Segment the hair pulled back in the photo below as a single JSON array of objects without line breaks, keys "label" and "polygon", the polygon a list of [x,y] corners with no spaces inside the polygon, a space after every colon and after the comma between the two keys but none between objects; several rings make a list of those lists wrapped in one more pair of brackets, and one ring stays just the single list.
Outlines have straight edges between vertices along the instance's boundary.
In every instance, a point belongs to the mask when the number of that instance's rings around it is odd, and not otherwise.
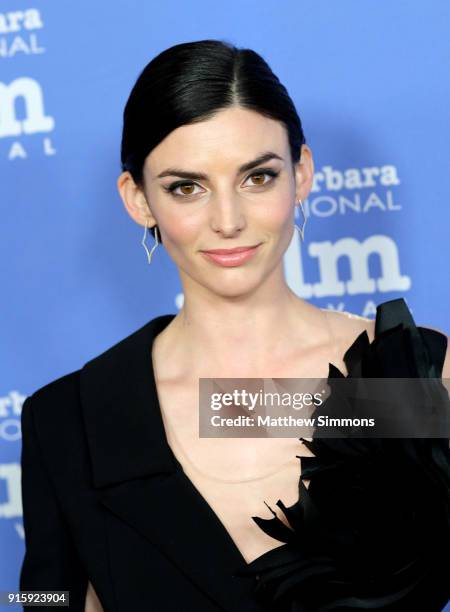
[{"label": "hair pulled back", "polygon": [[246,108],[283,123],[287,131],[293,165],[300,159],[301,146],[306,142],[299,116],[287,91],[262,57],[252,49],[238,48],[226,41],[209,39],[175,45],[163,51],[148,63],[138,77],[132,89],[124,109],[121,148],[121,171],[129,171],[139,188],[144,189],[143,168],[146,157],[169,133],[181,126],[209,119],[218,111],[236,105]]}]

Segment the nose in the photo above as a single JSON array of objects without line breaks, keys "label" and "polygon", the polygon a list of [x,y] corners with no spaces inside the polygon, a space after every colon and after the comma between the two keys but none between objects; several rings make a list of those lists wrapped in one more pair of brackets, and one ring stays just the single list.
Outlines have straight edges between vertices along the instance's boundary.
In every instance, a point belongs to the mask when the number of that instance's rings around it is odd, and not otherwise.
[{"label": "nose", "polygon": [[220,233],[228,237],[234,236],[244,228],[246,224],[245,215],[238,197],[234,196],[221,196],[211,203],[211,208],[210,225],[214,232]]}]

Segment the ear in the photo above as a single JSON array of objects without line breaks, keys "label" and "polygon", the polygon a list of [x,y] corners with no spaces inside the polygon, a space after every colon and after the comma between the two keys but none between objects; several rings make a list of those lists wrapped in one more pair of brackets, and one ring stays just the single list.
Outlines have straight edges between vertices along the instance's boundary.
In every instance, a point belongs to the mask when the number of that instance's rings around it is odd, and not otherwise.
[{"label": "ear", "polygon": [[295,165],[296,201],[300,200],[303,202],[308,196],[312,188],[314,177],[314,163],[311,149],[308,145],[304,144],[302,146],[300,160]]},{"label": "ear", "polygon": [[153,227],[157,222],[151,211],[150,206],[143,191],[135,182],[129,170],[121,173],[117,180],[117,187],[125,208],[132,219],[137,223],[143,226]]}]

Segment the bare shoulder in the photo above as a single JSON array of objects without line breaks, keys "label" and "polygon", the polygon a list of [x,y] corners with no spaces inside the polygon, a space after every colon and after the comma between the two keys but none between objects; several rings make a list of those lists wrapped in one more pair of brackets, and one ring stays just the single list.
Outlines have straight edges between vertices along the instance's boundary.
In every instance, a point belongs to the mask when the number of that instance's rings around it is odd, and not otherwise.
[{"label": "bare shoulder", "polygon": [[330,323],[334,336],[338,341],[347,342],[351,342],[364,331],[366,331],[370,342],[372,342],[374,338],[375,328],[375,320],[345,311],[331,310],[327,308],[326,314]]},{"label": "bare shoulder", "polygon": [[361,333],[366,332],[370,343],[374,340],[375,320],[348,312],[328,309],[323,309],[328,320],[329,326],[334,342],[331,353],[333,355],[332,362],[345,376],[349,375],[344,360],[344,356],[347,350],[353,343]]},{"label": "bare shoulder", "polygon": [[[375,320],[364,317],[346,311],[328,310],[326,312],[336,338],[341,343],[351,343],[362,331],[366,331],[370,342],[373,342],[375,331]],[[450,336],[440,329],[428,325],[420,327],[427,328],[440,333],[447,338],[447,349],[445,359],[443,366],[442,378],[450,378]]]}]

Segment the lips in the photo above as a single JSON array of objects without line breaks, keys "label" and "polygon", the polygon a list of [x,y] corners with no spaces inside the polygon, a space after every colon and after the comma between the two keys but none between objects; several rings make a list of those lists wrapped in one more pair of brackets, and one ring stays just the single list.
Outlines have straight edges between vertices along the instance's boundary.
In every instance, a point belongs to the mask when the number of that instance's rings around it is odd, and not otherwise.
[{"label": "lips", "polygon": [[235,253],[239,253],[247,251],[250,249],[256,248],[259,244],[255,244],[257,245],[253,245],[238,247],[231,249],[223,249],[205,250],[201,252],[221,255],[230,255]]},{"label": "lips", "polygon": [[262,243],[257,244],[257,245],[249,247],[237,247],[233,249],[220,249],[212,251],[202,251],[202,253],[210,262],[223,267],[234,267],[243,265],[253,257]]}]

